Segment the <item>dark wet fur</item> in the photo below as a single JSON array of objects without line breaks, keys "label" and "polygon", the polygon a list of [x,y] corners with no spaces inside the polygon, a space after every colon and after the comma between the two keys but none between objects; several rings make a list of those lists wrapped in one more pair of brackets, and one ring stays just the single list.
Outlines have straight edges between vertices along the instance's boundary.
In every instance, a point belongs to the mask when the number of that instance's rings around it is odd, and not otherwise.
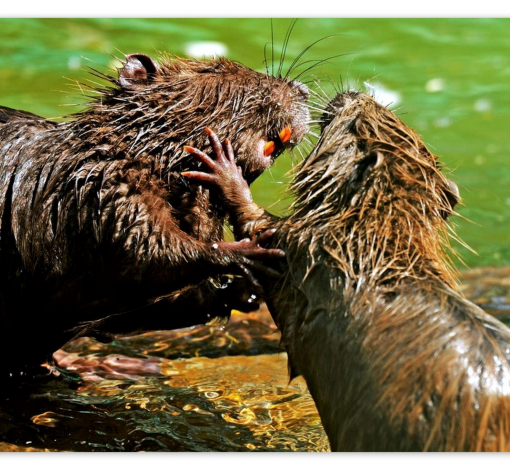
[{"label": "dark wet fur", "polygon": [[[279,229],[273,243],[286,251],[287,271],[278,283],[268,285],[268,303],[287,348],[292,376],[303,375],[315,400],[333,451],[510,451],[510,329],[464,298],[455,288],[455,275],[446,255],[448,220],[458,199],[455,185],[444,176],[436,157],[428,151],[418,136],[391,112],[363,93],[347,92],[332,100],[325,113],[322,135],[314,151],[299,167],[291,188],[296,197],[290,217],[278,221],[267,214],[258,221],[263,228],[272,225]],[[257,222],[241,220],[240,233],[257,232]],[[247,206],[242,212],[257,214],[255,208]]]},{"label": "dark wet fur", "polygon": [[[182,145],[206,147],[205,125],[214,129],[221,137],[235,137],[238,163],[247,179],[252,182],[271,162],[270,158],[263,161],[255,155],[258,138],[276,139],[281,128],[290,125],[295,132],[287,147],[295,145],[308,129],[307,88],[289,79],[271,77],[225,59],[202,61],[163,57],[161,66],[139,53],[128,57],[118,79],[102,75],[110,84],[101,90],[92,90],[97,96],[87,109],[63,123],[55,123],[29,113],[0,108],[0,277],[1,356],[10,360],[2,366],[4,376],[40,363],[77,334],[91,334],[108,340],[120,334],[149,329],[167,329],[205,322],[216,316],[228,316],[230,310],[243,302],[244,281],[224,287],[219,275],[240,273],[238,268],[244,261],[237,253],[211,250],[211,242],[222,240],[225,211],[220,200],[201,187],[189,183],[180,173],[197,167]],[[282,144],[273,157],[284,149]]]}]

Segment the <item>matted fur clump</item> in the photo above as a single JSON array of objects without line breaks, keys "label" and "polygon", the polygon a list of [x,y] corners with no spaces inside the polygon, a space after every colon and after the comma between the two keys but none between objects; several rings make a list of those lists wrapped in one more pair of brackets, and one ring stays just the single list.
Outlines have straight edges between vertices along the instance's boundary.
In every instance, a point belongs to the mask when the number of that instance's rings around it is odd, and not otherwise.
[{"label": "matted fur clump", "polygon": [[[333,451],[482,451],[510,450],[510,329],[466,299],[455,288],[455,276],[446,257],[448,219],[458,201],[458,187],[444,176],[436,157],[430,153],[415,132],[369,95],[348,91],[335,97],[326,108],[322,133],[315,149],[297,170],[291,187],[296,199],[288,219],[275,219],[245,198],[229,198],[229,210],[237,216],[239,234],[252,234],[269,226],[278,228],[271,245],[287,252],[280,280],[267,284],[267,301],[287,348],[292,376],[303,375],[314,398]],[[225,195],[246,191],[246,183],[238,179],[236,192],[211,165],[211,170]]]}]

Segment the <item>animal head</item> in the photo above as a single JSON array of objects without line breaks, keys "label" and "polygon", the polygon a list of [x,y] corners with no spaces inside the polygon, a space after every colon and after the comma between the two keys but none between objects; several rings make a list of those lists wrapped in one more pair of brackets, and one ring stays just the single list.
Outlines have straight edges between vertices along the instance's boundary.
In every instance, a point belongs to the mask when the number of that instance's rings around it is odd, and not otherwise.
[{"label": "animal head", "polygon": [[[243,169],[244,177],[251,182],[268,167],[287,148],[293,147],[301,141],[308,130],[309,114],[306,104],[309,94],[306,86],[299,82],[259,73],[239,63],[223,58],[207,60],[184,59],[164,56],[159,64],[146,54],[132,54],[127,56],[116,80],[111,79],[117,87],[107,92],[108,111],[114,114],[116,109],[126,114],[126,119],[138,123],[143,130],[142,141],[150,135],[152,150],[181,152],[182,144],[207,149],[208,143],[204,129],[208,127],[214,130],[222,140],[228,137],[232,141],[239,166]],[[150,118],[145,124],[144,116]],[[178,143],[179,149],[172,147]]]},{"label": "animal head", "polygon": [[328,260],[353,278],[361,279],[359,272],[365,272],[375,279],[397,276],[421,275],[425,272],[436,274],[448,280],[452,275],[444,248],[449,245],[445,232],[450,228],[445,222],[459,200],[458,187],[445,177],[436,156],[430,153],[417,134],[389,110],[364,93],[350,91],[337,95],[327,106],[323,116],[322,133],[315,148],[296,173],[292,187],[296,197],[289,226],[300,224],[300,233],[295,238],[307,253],[311,253],[312,265],[318,259]]}]

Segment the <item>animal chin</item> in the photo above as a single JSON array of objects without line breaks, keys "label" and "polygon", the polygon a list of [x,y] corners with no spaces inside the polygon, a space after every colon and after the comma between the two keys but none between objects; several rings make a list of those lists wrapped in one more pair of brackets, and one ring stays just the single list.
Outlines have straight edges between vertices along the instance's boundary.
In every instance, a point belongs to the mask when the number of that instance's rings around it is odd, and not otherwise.
[{"label": "animal chin", "polygon": [[274,159],[275,151],[275,146],[274,142],[264,139],[260,139],[256,146],[255,155],[259,165],[262,167],[267,168],[271,165]]}]

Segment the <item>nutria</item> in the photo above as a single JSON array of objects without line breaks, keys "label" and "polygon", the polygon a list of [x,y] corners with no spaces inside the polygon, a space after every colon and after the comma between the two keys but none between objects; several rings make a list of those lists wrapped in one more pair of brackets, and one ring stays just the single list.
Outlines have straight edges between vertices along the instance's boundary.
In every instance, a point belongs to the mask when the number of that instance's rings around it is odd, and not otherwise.
[{"label": "nutria", "polygon": [[[272,224],[278,230],[270,245],[285,249],[284,275],[276,282],[267,282],[267,300],[288,352],[291,375],[303,375],[314,398],[333,451],[510,451],[510,329],[463,297],[455,287],[455,274],[447,258],[448,218],[458,200],[458,187],[444,176],[439,163],[416,134],[393,113],[362,92],[344,92],[333,99],[326,108],[322,133],[316,147],[297,169],[291,188],[296,197],[290,217],[282,220],[272,219],[251,201],[248,188],[236,171],[232,149],[225,145],[226,157],[219,148],[216,161],[194,153],[213,173],[187,175],[220,186],[228,199],[228,206],[241,237]],[[241,214],[261,218],[249,221]]]},{"label": "nutria", "polygon": [[203,61],[162,56],[161,65],[145,54],[128,54],[117,78],[95,72],[108,82],[102,89],[91,88],[94,97],[88,107],[60,124],[26,112],[2,107],[0,111],[0,278],[1,356],[11,358],[1,369],[4,376],[18,375],[27,365],[36,365],[79,333],[110,340],[120,334],[153,329],[169,329],[205,322],[216,316],[227,316],[231,309],[250,305],[245,286],[256,283],[256,273],[265,272],[264,261],[281,255],[281,251],[261,249],[251,241],[231,242],[223,241],[224,204],[206,189],[181,177],[182,170],[198,169],[194,159],[183,150],[183,145],[206,146],[205,125],[213,126],[222,138],[234,136],[237,162],[249,183],[262,173],[284,149],[293,147],[303,139],[308,127],[307,86],[291,79],[263,74],[224,58]]}]

